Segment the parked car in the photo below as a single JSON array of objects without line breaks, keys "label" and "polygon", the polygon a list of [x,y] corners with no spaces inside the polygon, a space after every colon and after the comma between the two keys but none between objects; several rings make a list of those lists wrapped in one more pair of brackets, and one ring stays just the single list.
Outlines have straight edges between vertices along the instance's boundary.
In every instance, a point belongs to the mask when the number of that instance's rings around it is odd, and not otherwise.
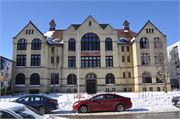
[{"label": "parked car", "polygon": [[24,96],[19,98],[13,101],[14,102],[21,103],[29,106],[32,107],[37,110],[41,113],[44,114],[52,110],[54,110],[58,109],[58,105],[57,101],[58,102],[57,100],[46,96],[40,95],[26,95]]},{"label": "parked car", "polygon": [[0,118],[11,118],[22,119],[26,118],[33,119],[55,119],[55,117],[47,116],[49,115],[44,115],[39,112],[31,107],[27,106],[26,105],[12,102],[1,102],[0,107]]},{"label": "parked car", "polygon": [[124,111],[126,109],[128,109],[132,107],[131,99],[129,97],[125,97],[115,94],[110,94],[106,93],[108,94],[100,94],[93,97],[87,100],[79,101],[75,102],[73,105],[73,110],[78,112],[80,113],[84,113],[92,111],[108,111],[115,110],[119,112]]},{"label": "parked car", "polygon": [[175,107],[179,107],[180,109],[180,96],[176,96],[178,97],[173,97],[171,103],[172,101],[172,103]]}]

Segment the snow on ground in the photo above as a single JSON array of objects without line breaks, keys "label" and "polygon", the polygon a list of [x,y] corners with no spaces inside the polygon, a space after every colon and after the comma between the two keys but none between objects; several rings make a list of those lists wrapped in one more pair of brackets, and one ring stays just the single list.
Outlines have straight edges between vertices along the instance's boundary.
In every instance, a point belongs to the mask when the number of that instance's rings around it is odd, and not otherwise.
[{"label": "snow on ground", "polygon": [[[130,97],[133,105],[132,108],[131,108],[127,110],[133,112],[137,111],[141,111],[156,112],[161,111],[159,112],[166,111],[180,111],[180,108],[173,107],[171,101],[173,97],[178,96],[180,96],[180,91],[173,91],[175,92],[170,92],[166,93],[162,92],[143,92],[139,93],[129,92],[116,92],[116,94],[127,97]],[[72,107],[75,101],[79,101],[77,100],[79,99],[75,98],[74,99],[75,93],[57,93],[43,94],[42,93],[38,95],[45,95],[53,98],[58,99],[59,109],[52,111],[51,114],[62,114],[73,113],[77,113],[73,111],[72,112]],[[11,99],[9,95],[7,96],[2,96],[1,98],[1,102],[6,101],[12,101],[20,97],[21,96],[11,96]],[[86,93],[82,93],[84,97],[85,98],[80,98],[80,100],[83,100],[91,98],[91,97],[95,95],[90,95]],[[96,94],[106,93],[102,91],[100,92],[99,92]]]}]

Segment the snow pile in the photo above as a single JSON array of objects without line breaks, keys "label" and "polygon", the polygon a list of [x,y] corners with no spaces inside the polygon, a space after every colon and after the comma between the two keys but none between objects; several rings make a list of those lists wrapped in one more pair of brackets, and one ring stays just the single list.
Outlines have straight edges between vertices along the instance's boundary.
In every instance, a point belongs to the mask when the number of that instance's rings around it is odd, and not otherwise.
[{"label": "snow pile", "polygon": [[44,36],[47,36],[48,38],[52,38],[52,34],[53,35],[55,31],[46,31],[48,32],[44,33]]}]

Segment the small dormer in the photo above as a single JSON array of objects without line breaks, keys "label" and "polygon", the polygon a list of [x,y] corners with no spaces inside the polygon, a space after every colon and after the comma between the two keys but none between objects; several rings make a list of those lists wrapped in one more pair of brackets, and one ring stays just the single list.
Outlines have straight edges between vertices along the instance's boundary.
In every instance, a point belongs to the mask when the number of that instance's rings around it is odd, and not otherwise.
[{"label": "small dormer", "polygon": [[129,28],[129,24],[130,24],[126,19],[125,22],[123,24],[123,28],[125,31],[126,29],[128,33]]},{"label": "small dormer", "polygon": [[55,31],[56,24],[55,23],[53,18],[52,21],[49,23],[50,27],[49,31]]}]

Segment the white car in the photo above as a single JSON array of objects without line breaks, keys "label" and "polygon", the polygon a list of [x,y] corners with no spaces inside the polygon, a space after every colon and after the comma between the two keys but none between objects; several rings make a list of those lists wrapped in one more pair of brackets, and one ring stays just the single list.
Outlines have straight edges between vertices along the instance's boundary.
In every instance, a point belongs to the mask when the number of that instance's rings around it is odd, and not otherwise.
[{"label": "white car", "polygon": [[58,119],[58,118],[46,115],[44,115],[39,112],[33,108],[25,105],[23,104],[11,102],[1,102],[0,105],[0,118],[11,118],[22,119],[26,118],[35,119]]}]

